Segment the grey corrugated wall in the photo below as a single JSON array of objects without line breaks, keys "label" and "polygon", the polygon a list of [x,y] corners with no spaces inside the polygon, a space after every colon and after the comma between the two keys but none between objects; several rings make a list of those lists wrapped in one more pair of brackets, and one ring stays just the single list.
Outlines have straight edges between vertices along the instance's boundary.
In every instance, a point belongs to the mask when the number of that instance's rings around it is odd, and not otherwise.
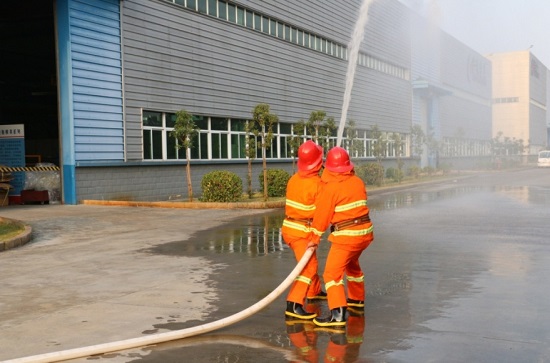
[{"label": "grey corrugated wall", "polygon": [[[188,10],[165,1],[155,0],[124,0],[123,7],[124,60],[126,115],[126,139],[128,160],[142,160],[141,109],[171,112],[184,108],[193,113],[212,116],[249,118],[253,107],[259,103],[268,103],[283,122],[294,122],[308,117],[311,111],[322,109],[338,121],[340,117],[347,62],[246,28]],[[367,128],[376,123],[383,130],[408,131],[410,127],[411,105],[410,82],[359,66],[348,116],[356,121],[359,127]],[[347,44],[360,3],[356,1],[335,4],[327,1],[311,2],[294,2],[290,12],[285,2],[268,3],[249,1],[241,4],[253,6],[268,16],[293,23],[302,28]],[[407,21],[407,10],[396,1],[385,0],[373,6],[363,51],[408,69],[410,65],[410,43],[407,39],[408,23],[401,25],[401,21]]]}]

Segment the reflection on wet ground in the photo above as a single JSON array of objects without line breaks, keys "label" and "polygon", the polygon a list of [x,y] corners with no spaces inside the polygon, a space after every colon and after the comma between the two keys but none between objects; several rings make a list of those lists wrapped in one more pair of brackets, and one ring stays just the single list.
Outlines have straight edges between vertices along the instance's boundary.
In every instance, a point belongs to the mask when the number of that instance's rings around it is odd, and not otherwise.
[{"label": "reflection on wet ground", "polygon": [[252,216],[238,221],[234,224],[210,231],[206,231],[186,242],[175,242],[158,246],[151,250],[151,252],[172,255],[188,255],[194,252],[210,252],[222,254],[242,253],[252,257],[264,256],[270,253],[280,253],[287,248],[280,233],[280,229],[284,217],[284,213],[281,209],[261,216]]},{"label": "reflection on wet ground", "polygon": [[[360,362],[480,361],[490,356],[489,361],[540,361],[541,357],[550,359],[550,353],[539,345],[545,334],[532,325],[550,323],[550,313],[525,316],[520,322],[513,315],[516,310],[539,309],[538,304],[545,300],[539,289],[546,283],[540,276],[548,273],[548,257],[540,254],[550,227],[516,229],[523,226],[509,224],[510,211],[522,216],[522,221],[539,223],[550,202],[550,187],[540,186],[452,182],[391,193],[380,193],[369,197],[369,205],[374,214],[375,242],[361,257],[367,288],[367,305],[364,314],[349,315],[347,330],[339,333],[315,329],[310,323],[284,321],[284,295],[263,311],[222,331],[147,348],[135,356],[133,361],[162,362],[179,362],[184,360],[202,362],[258,362],[280,362],[295,361],[316,362],[321,361]],[[250,306],[265,296],[284,279],[295,263],[292,253],[281,238],[280,229],[284,215],[281,209],[260,215],[244,218],[224,227],[199,233],[188,241],[166,243],[150,249],[148,253],[182,256],[205,256],[216,266],[216,273],[210,277],[220,294],[215,304],[220,308],[211,315],[211,321],[221,319]],[[529,339],[530,349],[524,349],[521,335],[512,333],[514,324]],[[326,302],[318,302],[307,307],[325,315],[327,309]],[[182,329],[190,324],[158,324],[155,329]],[[324,264],[328,243],[323,243],[318,251],[320,266]],[[512,287],[532,297],[528,302],[506,287]],[[527,274],[525,270],[536,271],[536,276]],[[470,345],[475,347],[473,351],[463,352]],[[539,286],[525,285],[536,280]],[[500,316],[506,316],[505,324]]]}]

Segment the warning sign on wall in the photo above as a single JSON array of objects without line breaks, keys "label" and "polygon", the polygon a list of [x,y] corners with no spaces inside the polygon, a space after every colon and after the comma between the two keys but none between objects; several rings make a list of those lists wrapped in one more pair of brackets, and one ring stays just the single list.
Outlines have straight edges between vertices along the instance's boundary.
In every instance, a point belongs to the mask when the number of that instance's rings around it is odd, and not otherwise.
[{"label": "warning sign on wall", "polygon": [[[24,124],[15,124],[13,125],[0,125],[0,165],[11,167],[25,167],[25,154],[24,131]],[[13,187],[10,191],[9,195],[17,196],[21,195],[21,190],[23,189],[25,177],[24,172],[17,172],[12,174],[14,179],[9,183]]]}]

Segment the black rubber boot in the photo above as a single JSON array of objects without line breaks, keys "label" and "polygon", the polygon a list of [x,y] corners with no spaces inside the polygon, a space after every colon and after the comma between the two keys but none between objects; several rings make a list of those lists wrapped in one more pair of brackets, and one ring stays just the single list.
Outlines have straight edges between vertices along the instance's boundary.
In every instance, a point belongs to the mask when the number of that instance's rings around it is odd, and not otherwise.
[{"label": "black rubber boot", "polygon": [[308,300],[326,300],[327,298],[327,293],[323,291],[321,291],[314,296],[308,297]]},{"label": "black rubber boot", "polygon": [[291,318],[301,319],[308,320],[315,318],[317,315],[316,313],[309,313],[304,309],[302,304],[295,303],[293,302],[287,301],[287,309],[286,307],[285,313],[286,317]]},{"label": "black rubber boot", "polygon": [[340,307],[331,310],[331,314],[325,318],[315,318],[313,321],[315,325],[323,327],[341,328],[345,328],[346,324],[346,307]]}]

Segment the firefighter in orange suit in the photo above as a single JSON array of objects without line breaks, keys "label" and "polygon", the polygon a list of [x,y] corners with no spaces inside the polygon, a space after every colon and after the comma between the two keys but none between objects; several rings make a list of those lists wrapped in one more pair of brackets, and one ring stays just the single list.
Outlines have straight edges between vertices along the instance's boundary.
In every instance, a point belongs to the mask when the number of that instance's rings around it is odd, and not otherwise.
[{"label": "firefighter in orange suit", "polygon": [[[290,246],[294,253],[297,261],[302,258],[309,244],[310,225],[316,208],[315,201],[319,191],[320,179],[319,173],[323,162],[323,148],[312,141],[307,141],[298,148],[298,172],[291,177],[287,183],[285,211],[286,215],[282,227],[282,235],[286,243]],[[308,312],[304,307],[306,297],[310,299],[326,298],[326,294],[322,291],[319,277],[317,273],[318,265],[317,255],[314,253],[300,274],[291,286],[287,299],[287,306],[285,313],[286,318],[313,319],[317,314]]]},{"label": "firefighter in orange suit", "polygon": [[[311,242],[308,246],[317,246],[324,231],[331,225],[331,233],[327,239],[332,243],[327,258],[323,277],[328,298],[329,316],[324,318],[318,317],[313,320],[316,325],[340,328],[344,328],[346,324],[346,310],[348,306],[360,309],[364,308],[365,291],[364,282],[364,276],[359,263],[359,258],[363,250],[367,248],[373,239],[373,227],[369,217],[369,209],[367,205],[367,194],[365,184],[354,172],[354,167],[346,150],[340,147],[333,147],[327,154],[324,170],[321,179],[321,191],[317,199],[315,213],[311,228]],[[344,278],[347,279],[348,299],[345,292]]]}]

